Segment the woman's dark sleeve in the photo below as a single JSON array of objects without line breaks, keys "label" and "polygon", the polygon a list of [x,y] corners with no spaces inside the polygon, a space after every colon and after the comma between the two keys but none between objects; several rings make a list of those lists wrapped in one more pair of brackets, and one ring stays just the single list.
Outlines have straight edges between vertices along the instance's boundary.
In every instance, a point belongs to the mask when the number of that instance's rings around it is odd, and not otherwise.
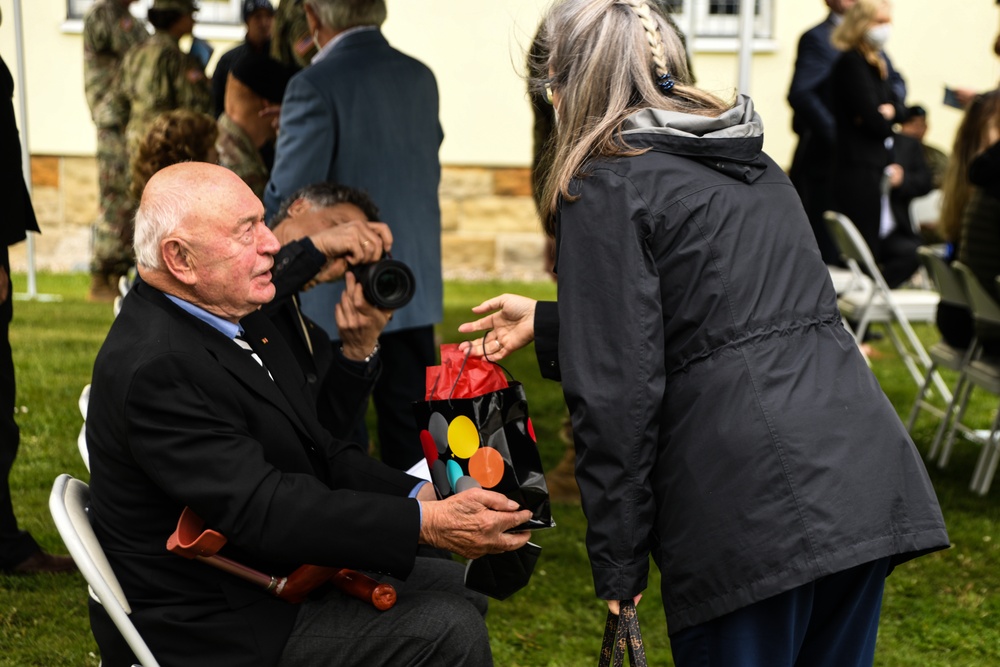
[{"label": "woman's dark sleeve", "polygon": [[541,374],[544,378],[556,381],[561,381],[561,373],[558,360],[559,316],[557,302],[539,301],[536,305],[534,318],[535,350]]}]

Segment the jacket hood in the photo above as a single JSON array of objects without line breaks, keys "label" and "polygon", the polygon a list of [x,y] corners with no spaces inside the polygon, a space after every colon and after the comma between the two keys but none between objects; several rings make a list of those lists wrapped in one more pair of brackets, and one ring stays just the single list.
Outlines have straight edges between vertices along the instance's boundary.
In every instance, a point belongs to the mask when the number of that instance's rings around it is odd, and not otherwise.
[{"label": "jacket hood", "polygon": [[661,109],[644,109],[626,118],[623,124],[623,135],[629,145],[691,158],[733,178],[749,183],[757,179],[767,167],[762,157],[763,139],[763,124],[749,97],[740,94],[732,107],[716,117],[703,116]]}]

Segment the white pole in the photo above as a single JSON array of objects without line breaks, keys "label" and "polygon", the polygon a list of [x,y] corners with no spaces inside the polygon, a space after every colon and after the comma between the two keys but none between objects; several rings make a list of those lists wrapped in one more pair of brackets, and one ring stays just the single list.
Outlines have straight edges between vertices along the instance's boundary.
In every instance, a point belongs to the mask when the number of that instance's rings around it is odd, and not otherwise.
[{"label": "white pole", "polygon": [[739,92],[746,95],[750,95],[751,68],[753,56],[754,27],[755,15],[755,0],[741,0],[740,10],[739,48],[738,71],[738,84],[737,88]]},{"label": "white pole", "polygon": [[[26,78],[24,60],[24,50],[22,24],[21,0],[14,0],[14,26],[16,45],[16,67],[18,75],[18,100],[20,116],[20,123],[22,166],[22,170],[29,197],[32,193],[30,154],[28,139],[28,123],[26,97]],[[27,299],[34,299],[37,295],[34,249],[34,232],[28,231],[27,237],[28,282],[27,291]]]},{"label": "white pole", "polygon": [[[17,87],[20,121],[22,168],[23,177],[30,198],[32,194],[30,151],[28,137],[28,124],[26,84],[26,76],[24,60],[23,23],[21,7],[21,0],[14,0],[14,23],[16,46],[16,66],[18,78]],[[23,295],[19,294],[13,295],[20,299],[47,301],[57,301],[62,299],[57,295],[38,294],[36,276],[34,232],[29,230],[26,235],[28,268],[27,279],[27,292]]]}]

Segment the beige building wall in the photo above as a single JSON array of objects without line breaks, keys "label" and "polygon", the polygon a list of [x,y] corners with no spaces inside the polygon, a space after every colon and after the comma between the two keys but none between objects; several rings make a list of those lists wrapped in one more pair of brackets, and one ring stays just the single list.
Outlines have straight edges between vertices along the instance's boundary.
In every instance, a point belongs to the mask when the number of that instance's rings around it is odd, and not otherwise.
[{"label": "beige building wall", "polygon": [[[548,0],[388,0],[389,18],[383,30],[392,44],[427,63],[438,77],[445,140],[440,155],[446,168],[442,190],[447,268],[453,272],[515,274],[528,272],[538,265],[538,228],[528,197],[526,168],[530,161],[531,119],[522,78],[524,55]],[[60,237],[82,227],[96,215],[96,177],[92,159],[96,141],[83,96],[80,21],[66,21],[66,0],[22,0],[30,150],[40,173],[34,177],[45,236]],[[1000,78],[1000,61],[991,53],[1000,15],[992,0],[964,0],[943,5],[937,0],[900,0],[895,3],[895,27],[887,50],[909,84],[909,102],[922,104],[930,111],[930,142],[947,149],[962,114],[941,104],[944,85],[991,89]],[[826,9],[822,0],[774,0],[772,38],[756,43],[750,91],[765,125],[765,148],[781,165],[789,164],[795,142],[786,98],[799,34],[824,18]],[[738,67],[734,40],[694,39],[694,66],[700,86],[726,97],[734,94]],[[14,0],[1,0],[0,52],[17,79],[14,32]],[[238,27],[199,26],[198,33],[214,42],[217,57],[243,36]],[[72,263],[72,269],[86,265],[85,258]]]}]

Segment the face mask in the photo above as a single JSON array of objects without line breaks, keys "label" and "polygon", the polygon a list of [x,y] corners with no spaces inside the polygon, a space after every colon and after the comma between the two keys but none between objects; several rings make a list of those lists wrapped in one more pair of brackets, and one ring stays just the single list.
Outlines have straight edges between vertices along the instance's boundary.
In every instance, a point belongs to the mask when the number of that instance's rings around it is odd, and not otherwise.
[{"label": "face mask", "polygon": [[891,33],[891,24],[881,24],[870,28],[866,31],[865,36],[866,41],[873,46],[879,49],[883,49],[889,38]]}]

